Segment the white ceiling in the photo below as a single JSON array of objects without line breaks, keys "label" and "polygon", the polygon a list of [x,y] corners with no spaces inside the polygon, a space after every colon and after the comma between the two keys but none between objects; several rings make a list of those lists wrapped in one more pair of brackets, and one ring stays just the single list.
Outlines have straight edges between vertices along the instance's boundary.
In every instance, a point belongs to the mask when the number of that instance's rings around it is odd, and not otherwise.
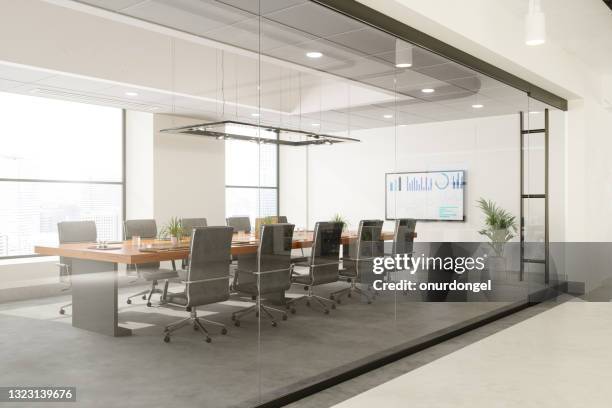
[{"label": "white ceiling", "polygon": [[[0,90],[88,102],[137,110],[181,115],[209,120],[261,121],[272,125],[310,129],[313,123],[321,123],[320,131],[327,132],[407,124],[516,113],[520,110],[543,108],[532,103],[528,108],[525,94],[423,50],[415,49],[413,69],[398,71],[393,66],[395,39],[305,0],[261,0],[262,9],[266,16],[261,25],[249,10],[254,2],[246,0],[203,1],[189,0],[90,0],[86,2],[23,0],[9,4],[0,16],[0,35],[12,35],[15,41],[0,46],[0,78]],[[304,57],[308,50],[322,51],[325,57],[314,61]],[[434,87],[437,92],[427,95],[419,90]],[[474,103],[486,105],[483,109],[472,109]],[[90,3],[110,10],[102,10],[81,3]],[[126,96],[129,91],[139,93],[136,97]],[[251,116],[260,111],[261,117]],[[260,57],[259,48],[266,54]]]}]

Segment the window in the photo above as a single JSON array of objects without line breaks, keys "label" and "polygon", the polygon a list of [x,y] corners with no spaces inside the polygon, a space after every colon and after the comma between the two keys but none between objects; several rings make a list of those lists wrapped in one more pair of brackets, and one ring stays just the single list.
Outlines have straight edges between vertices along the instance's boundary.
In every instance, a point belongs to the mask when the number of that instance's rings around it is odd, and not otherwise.
[{"label": "window", "polygon": [[[278,164],[278,149],[276,144],[259,144],[247,141],[235,140],[226,140],[225,145],[226,204],[226,216],[249,216],[253,226],[257,217],[261,217],[278,215],[278,182],[277,178]],[[276,138],[276,134],[268,131],[261,131],[260,138]],[[227,130],[233,132],[242,134],[251,129],[237,128]]]},{"label": "window", "polygon": [[0,257],[9,257],[33,255],[33,246],[58,243],[57,222],[71,220],[95,220],[100,240],[121,240],[121,231],[123,202],[122,135],[122,111],[118,109],[18,94],[0,93],[0,110],[4,118],[0,122],[0,217]]}]

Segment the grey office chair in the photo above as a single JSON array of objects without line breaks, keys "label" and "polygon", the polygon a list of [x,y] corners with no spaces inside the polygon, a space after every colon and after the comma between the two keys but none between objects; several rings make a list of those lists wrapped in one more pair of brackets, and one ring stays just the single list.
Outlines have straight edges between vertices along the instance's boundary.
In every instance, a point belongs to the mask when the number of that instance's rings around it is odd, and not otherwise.
[{"label": "grey office chair", "polygon": [[223,324],[201,318],[197,314],[197,307],[200,306],[224,301],[229,299],[229,265],[228,261],[230,257],[233,231],[232,227],[195,227],[192,232],[190,248],[190,259],[187,271],[180,271],[185,285],[185,291],[178,293],[167,293],[165,305],[184,307],[186,311],[190,312],[190,316],[165,327],[164,334],[164,341],[169,343],[171,334],[178,329],[187,325],[192,325],[195,330],[199,330],[205,337],[206,342],[212,342],[209,333],[202,322],[222,327],[221,334],[227,334],[227,329]]},{"label": "grey office chair", "polygon": [[[57,224],[59,240],[59,244],[73,243],[96,242],[97,238],[97,229],[94,221],[64,221]],[[60,281],[67,281],[69,284],[68,288],[63,289],[64,291],[71,288],[72,266],[72,258],[60,257],[60,263],[58,264],[60,271]],[[71,306],[73,303],[69,303],[60,307],[59,312],[63,316],[65,313],[65,309]]]},{"label": "grey office chair", "polygon": [[339,277],[341,237],[343,227],[343,223],[321,222],[317,222],[315,225],[312,249],[311,254],[307,263],[308,273],[304,275],[293,274],[292,278],[292,282],[297,284],[304,285],[304,289],[308,291],[307,295],[292,299],[291,301],[287,302],[287,307],[292,313],[296,313],[294,305],[299,301],[306,299],[306,305],[310,306],[313,300],[321,306],[325,314],[329,314],[328,304],[334,310],[336,306],[334,301],[318,296],[313,293],[313,287],[338,281]]},{"label": "grey office chair", "polygon": [[286,216],[278,216],[277,219],[277,223],[288,223],[287,218]]},{"label": "grey office chair", "polygon": [[[208,226],[206,218],[183,218],[179,221],[183,229],[183,235],[186,237],[192,237],[192,230],[196,227],[204,227]],[[182,260],[182,269],[186,269],[188,265],[188,259],[184,259],[186,260]]]},{"label": "grey office chair", "polygon": [[[151,298],[153,294],[157,293],[161,294],[161,300],[163,300],[168,287],[168,280],[174,278],[178,277],[175,266],[173,261],[173,270],[160,268],[160,262],[151,262],[151,263],[128,265],[128,271],[134,271],[148,282],[151,282],[151,288],[129,296],[127,300],[127,304],[131,304],[134,297],[141,296],[143,300],[147,300],[147,306],[151,307]],[[155,219],[144,219],[142,220],[126,220],[124,223],[124,235],[126,240],[130,240],[134,236],[139,236],[143,239],[153,239],[157,237],[157,227]],[[157,289],[158,280],[166,280],[164,290]]]},{"label": "grey office chair", "polygon": [[[359,226],[358,235],[356,240],[343,248],[342,268],[339,273],[340,278],[345,280],[351,284],[348,287],[332,293],[329,298],[341,304],[341,296],[346,294],[349,298],[354,293],[363,295],[366,299],[368,304],[372,303],[373,295],[369,290],[369,285],[373,275],[373,258],[384,256],[384,242],[381,237],[383,222],[382,220],[361,220]],[[357,283],[366,284],[366,289],[364,290],[357,286]]]},{"label": "grey office chair", "polygon": [[251,225],[249,217],[228,217],[226,220],[227,225],[233,228],[235,232],[243,231],[244,232],[251,233]]},{"label": "grey office chair", "polygon": [[270,320],[273,327],[278,326],[271,311],[281,313],[283,321],[287,319],[287,313],[263,304],[263,299],[269,294],[283,292],[289,289],[291,285],[291,275],[292,271],[291,254],[294,226],[293,224],[271,224],[262,226],[258,249],[256,257],[238,258],[238,267],[234,276],[233,289],[239,292],[248,294],[255,297],[255,305],[232,314],[235,326],[240,326],[240,319],[253,311],[258,318],[261,311]]}]

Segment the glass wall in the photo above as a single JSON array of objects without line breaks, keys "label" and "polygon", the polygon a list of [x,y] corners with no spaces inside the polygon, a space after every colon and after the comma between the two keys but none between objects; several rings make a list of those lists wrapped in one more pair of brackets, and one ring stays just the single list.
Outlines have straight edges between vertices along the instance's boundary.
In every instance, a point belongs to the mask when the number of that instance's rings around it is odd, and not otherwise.
[{"label": "glass wall", "polygon": [[[121,61],[101,73],[76,72],[84,93],[102,107],[14,94],[0,94],[0,109],[12,112],[26,99],[29,119],[14,113],[0,124],[0,142],[12,147],[0,159],[0,195],[12,197],[0,204],[0,250],[11,255],[31,254],[34,245],[50,245],[55,238],[59,219],[94,219],[100,239],[119,240],[122,230],[121,115],[117,107],[127,108],[128,179],[126,220],[154,222],[155,232],[121,244],[142,259],[173,278],[150,278],[137,267],[111,262],[116,286],[106,289],[117,302],[116,318],[122,328],[130,328],[132,336],[103,337],[71,328],[72,313],[58,316],[57,309],[71,300],[69,292],[57,290],[36,299],[37,305],[11,303],[0,307],[0,318],[22,316],[45,321],[44,331],[68,330],[78,343],[83,332],[92,336],[72,359],[106,380],[95,382],[81,371],[62,371],[61,382],[79,387],[79,403],[104,402],[111,406],[128,395],[134,405],[176,405],[213,407],[257,406],[355,369],[395,351],[415,346],[528,302],[543,289],[565,278],[562,269],[536,261],[545,259],[549,240],[562,236],[563,208],[546,208],[544,195],[563,196],[563,113],[529,98],[526,93],[312,1],[169,1],[120,2],[86,0],[76,15],[108,22],[109,44],[99,50],[101,56],[121,55]],[[171,228],[188,225],[232,226],[232,244],[223,276],[192,277],[209,270],[192,264],[197,248],[191,229],[181,237]],[[229,290],[204,288],[194,296],[187,283],[227,279]],[[41,371],[34,380],[44,384],[57,381]],[[538,129],[545,128],[549,116],[548,144]],[[186,304],[200,295],[206,300],[194,306]],[[197,315],[208,332],[189,320]],[[28,356],[14,357],[25,368]],[[61,341],[50,354],[62,353]],[[122,42],[109,34],[123,32]]]}]

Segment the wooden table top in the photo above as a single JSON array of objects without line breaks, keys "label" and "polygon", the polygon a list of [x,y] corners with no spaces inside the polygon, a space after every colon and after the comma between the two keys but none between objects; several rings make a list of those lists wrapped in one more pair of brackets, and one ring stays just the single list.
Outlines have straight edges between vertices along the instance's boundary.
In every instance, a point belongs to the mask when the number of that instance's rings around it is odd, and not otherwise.
[{"label": "wooden table top", "polygon": [[[34,251],[38,255],[59,256],[81,259],[126,264],[136,264],[184,259],[189,256],[189,239],[185,239],[176,245],[172,245],[168,240],[141,240],[140,247],[132,245],[132,240],[117,244],[108,244],[108,249],[96,249],[96,243],[79,243],[63,244],[52,246],[35,246]],[[258,242],[253,234],[241,233],[234,233],[231,250],[232,255],[239,255],[253,253],[257,251]],[[295,231],[293,238],[293,249],[312,247],[313,231]],[[349,232],[342,235],[342,242],[344,246],[357,237],[355,232]],[[393,240],[393,232],[382,232],[382,240]]]}]

